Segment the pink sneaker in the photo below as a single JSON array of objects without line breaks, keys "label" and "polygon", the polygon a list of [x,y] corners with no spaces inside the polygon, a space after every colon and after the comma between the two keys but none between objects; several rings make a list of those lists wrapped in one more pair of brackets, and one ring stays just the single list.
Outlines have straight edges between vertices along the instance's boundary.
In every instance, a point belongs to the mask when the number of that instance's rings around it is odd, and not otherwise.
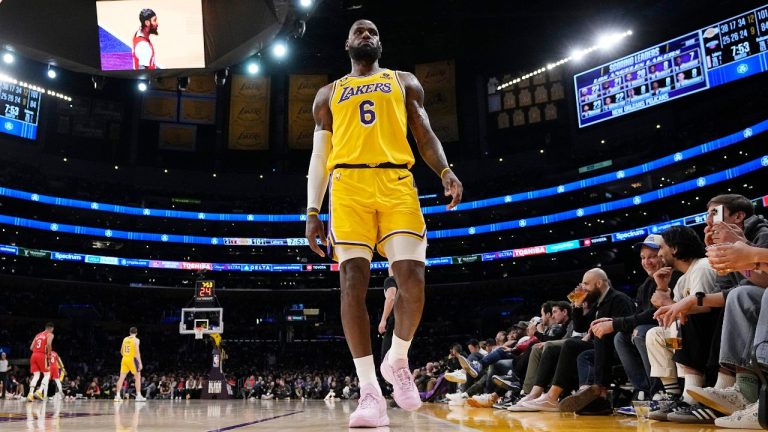
[{"label": "pink sneaker", "polygon": [[418,390],[415,385],[414,380],[409,368],[407,359],[397,360],[395,366],[390,366],[388,361],[389,351],[385,356],[380,367],[381,372],[386,381],[393,385],[393,397],[399,407],[407,411],[414,411],[420,408],[422,404]]},{"label": "pink sneaker", "polygon": [[373,385],[367,384],[361,388],[360,397],[357,408],[350,416],[349,427],[364,427],[375,428],[389,425],[389,419],[386,411],[387,407],[386,401]]}]

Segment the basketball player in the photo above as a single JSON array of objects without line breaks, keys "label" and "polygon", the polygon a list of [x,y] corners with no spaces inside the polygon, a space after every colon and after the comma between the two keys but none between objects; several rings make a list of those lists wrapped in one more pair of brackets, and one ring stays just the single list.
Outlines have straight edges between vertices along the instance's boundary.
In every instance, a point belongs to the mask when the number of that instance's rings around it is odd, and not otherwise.
[{"label": "basketball player", "polygon": [[[32,353],[30,360],[30,371],[33,375],[30,385],[29,392],[27,398],[29,402],[34,401],[35,397],[45,401],[46,398],[48,385],[51,373],[49,360],[52,347],[54,325],[52,322],[48,322],[44,331],[37,334],[33,340],[30,349]],[[42,372],[43,378],[39,389],[36,393],[34,390]]]},{"label": "basketball player", "polygon": [[50,358],[50,367],[51,379],[53,379],[56,384],[57,390],[53,399],[56,400],[63,400],[63,391],[61,381],[64,377],[66,375],[66,371],[63,363],[56,351],[51,351]]},{"label": "basketball player", "polygon": [[[326,256],[317,244],[318,237],[340,264],[341,314],[345,336],[353,358],[361,386],[358,408],[350,417],[349,427],[377,427],[389,424],[386,407],[376,376],[370,337],[370,322],[365,302],[374,248],[388,259],[399,288],[395,305],[395,325],[392,347],[383,359],[380,369],[383,377],[394,386],[393,398],[401,408],[411,411],[420,408],[421,402],[408,366],[407,354],[423,310],[426,251],[426,229],[413,178],[409,170],[416,163],[405,134],[410,127],[423,160],[440,178],[446,195],[453,197],[447,209],[453,209],[461,200],[463,185],[449,167],[440,142],[432,130],[424,106],[424,90],[413,74],[381,68],[378,63],[382,50],[377,27],[369,20],[358,20],[351,26],[345,45],[351,59],[351,73],[319,90],[314,101],[313,114],[316,123],[308,179],[308,201],[306,233],[311,249],[321,256]],[[330,175],[331,180],[329,206],[331,214],[327,239],[318,216]]]},{"label": "basketball player", "polygon": [[154,47],[150,40],[150,34],[158,35],[158,25],[156,13],[151,9],[144,9],[140,12],[139,19],[142,27],[137,31],[133,38],[133,70],[146,69],[156,69],[155,54]]},{"label": "basketball player", "polygon": [[135,402],[145,402],[146,398],[141,393],[141,378],[142,362],[139,347],[140,341],[136,336],[138,331],[136,327],[129,328],[129,336],[125,337],[122,343],[120,351],[122,356],[120,374],[116,388],[114,402],[122,402],[121,394],[123,383],[129,371],[132,373],[135,379],[136,397]]}]

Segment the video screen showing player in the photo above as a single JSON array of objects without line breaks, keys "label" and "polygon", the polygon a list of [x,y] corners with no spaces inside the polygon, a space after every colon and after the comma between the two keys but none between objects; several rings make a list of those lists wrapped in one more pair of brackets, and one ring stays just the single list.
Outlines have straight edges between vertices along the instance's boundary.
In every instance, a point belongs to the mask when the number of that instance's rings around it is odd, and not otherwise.
[{"label": "video screen showing player", "polygon": [[580,89],[580,103],[586,103],[591,102],[599,97],[599,86],[595,85],[591,86],[588,86]]},{"label": "video screen showing player", "polygon": [[669,74],[671,70],[671,65],[669,59],[664,61],[648,66],[647,75],[648,79],[653,80],[660,78]]},{"label": "video screen showing player", "polygon": [[201,0],[115,0],[115,1],[96,1],[99,32],[100,54],[102,70],[142,70],[192,68],[205,68],[202,10]]},{"label": "video screen showing player", "polygon": [[676,89],[684,87],[692,84],[701,82],[704,78],[700,66],[695,68],[689,69],[676,73],[675,78],[675,82],[674,84]]},{"label": "video screen showing player", "polygon": [[680,55],[674,58],[674,70],[677,72],[691,68],[699,65],[700,59],[698,54],[698,50],[694,50]]}]

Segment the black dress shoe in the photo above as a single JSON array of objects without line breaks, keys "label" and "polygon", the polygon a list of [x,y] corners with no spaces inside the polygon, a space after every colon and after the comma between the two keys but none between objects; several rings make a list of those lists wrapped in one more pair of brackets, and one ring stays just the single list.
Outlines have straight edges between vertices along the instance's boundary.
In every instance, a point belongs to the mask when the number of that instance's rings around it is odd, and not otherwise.
[{"label": "black dress shoe", "polygon": [[581,415],[613,415],[613,410],[612,405],[608,399],[604,397],[598,397],[591,401],[590,403],[580,410],[576,411],[576,414]]}]

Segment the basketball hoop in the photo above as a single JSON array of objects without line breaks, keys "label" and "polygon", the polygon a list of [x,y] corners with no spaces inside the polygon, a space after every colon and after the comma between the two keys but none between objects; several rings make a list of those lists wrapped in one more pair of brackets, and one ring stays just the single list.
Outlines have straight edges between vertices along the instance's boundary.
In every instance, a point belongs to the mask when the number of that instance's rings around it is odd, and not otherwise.
[{"label": "basketball hoop", "polygon": [[203,334],[204,328],[202,327],[195,327],[194,331],[195,337],[195,339],[199,340],[203,339]]}]

